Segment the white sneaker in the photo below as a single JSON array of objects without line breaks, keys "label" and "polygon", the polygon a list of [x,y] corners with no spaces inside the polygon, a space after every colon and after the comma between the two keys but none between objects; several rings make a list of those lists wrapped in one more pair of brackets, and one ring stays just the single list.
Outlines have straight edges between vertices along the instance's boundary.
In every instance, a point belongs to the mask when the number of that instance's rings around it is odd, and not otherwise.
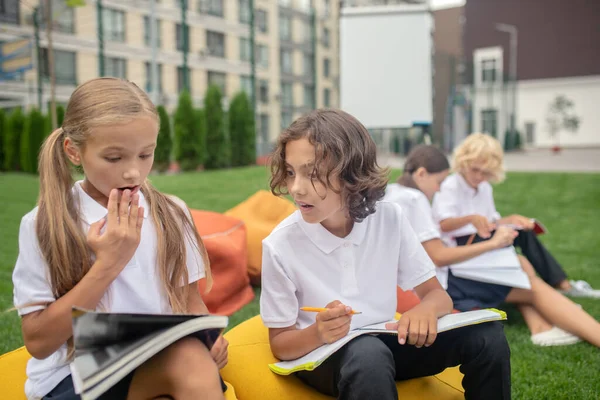
[{"label": "white sneaker", "polygon": [[573,297],[577,297],[596,298],[600,299],[600,290],[593,289],[589,283],[585,281],[581,280],[575,281],[570,279],[571,289],[567,290],[559,290],[562,294]]},{"label": "white sneaker", "polygon": [[582,342],[580,338],[570,333],[565,331],[558,327],[554,326],[550,330],[536,334],[531,336],[531,340],[534,345],[543,346],[559,346],[577,344],[575,343]]}]

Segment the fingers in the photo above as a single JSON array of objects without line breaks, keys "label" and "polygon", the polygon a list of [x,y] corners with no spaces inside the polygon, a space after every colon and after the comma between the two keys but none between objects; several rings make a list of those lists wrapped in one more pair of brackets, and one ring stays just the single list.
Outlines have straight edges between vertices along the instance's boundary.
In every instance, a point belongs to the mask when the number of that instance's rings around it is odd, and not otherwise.
[{"label": "fingers", "polygon": [[332,343],[336,341],[345,336],[349,332],[350,326],[350,321],[348,321],[348,322],[336,328],[329,331],[328,336],[328,340],[325,341],[328,343]]},{"label": "fingers", "polygon": [[428,325],[428,332],[427,339],[424,345],[427,347],[431,346],[433,344],[437,337],[437,319],[433,319],[429,321]]},{"label": "fingers", "polygon": [[110,191],[107,207],[108,212],[107,215],[107,221],[109,226],[116,226],[118,223],[118,192],[117,188]]},{"label": "fingers", "polygon": [[139,214],[138,209],[139,211],[139,196],[136,192],[132,197],[131,200],[131,204],[129,212],[129,225],[130,229],[137,229]]},{"label": "fingers", "polygon": [[126,223],[128,218],[129,212],[129,206],[131,198],[130,192],[127,188],[122,194],[121,199],[121,201],[119,205],[119,213],[120,223]]},{"label": "fingers", "polygon": [[138,235],[141,234],[141,230],[143,225],[144,217],[144,208],[139,206],[138,213],[136,226]]},{"label": "fingers", "polygon": [[339,300],[335,300],[326,305],[326,308],[333,308],[337,307],[337,306],[342,304]]},{"label": "fingers", "polygon": [[105,217],[100,220],[90,225],[90,228],[88,232],[88,236],[99,236],[102,229],[106,223],[107,221],[107,217]]},{"label": "fingers", "polygon": [[427,340],[429,324],[427,319],[422,320],[424,319],[420,320],[418,325],[418,329],[415,333],[411,332],[408,335],[414,337],[415,343],[414,343],[417,348],[419,348],[423,346]]},{"label": "fingers", "polygon": [[[344,305],[340,303],[330,309],[329,304],[326,311],[322,311],[317,314],[316,318],[322,321],[326,321],[334,319],[346,315],[351,315],[352,308]],[[332,304],[334,303],[329,303]]]},{"label": "fingers", "polygon": [[407,337],[410,325],[410,320],[408,317],[402,316],[399,321],[398,324],[398,342],[402,345],[406,343],[407,339]]}]

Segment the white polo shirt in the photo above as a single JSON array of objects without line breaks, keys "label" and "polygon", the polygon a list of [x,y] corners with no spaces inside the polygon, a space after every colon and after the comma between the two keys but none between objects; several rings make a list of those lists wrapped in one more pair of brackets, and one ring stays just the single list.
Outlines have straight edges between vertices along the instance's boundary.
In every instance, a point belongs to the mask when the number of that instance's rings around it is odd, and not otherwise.
[{"label": "white polo shirt", "polygon": [[407,291],[435,276],[435,267],[421,245],[400,207],[390,202],[379,202],[375,213],[371,214],[360,223],[355,223],[349,235],[344,238],[339,238],[328,231],[320,224],[310,224],[304,221],[299,210],[279,224],[267,238],[263,240],[262,289],[260,302],[261,316],[265,325],[270,328],[279,328],[293,326],[300,330],[315,322],[316,313],[299,311],[302,306],[324,307],[336,299],[362,313],[352,316],[352,328],[388,320],[394,318],[397,302],[397,284]]},{"label": "white polo shirt", "polygon": [[[482,182],[477,189],[472,188],[460,174],[454,173],[444,180],[439,191],[435,196],[433,202],[433,212],[434,220],[438,223],[445,219],[449,218],[462,217],[468,215],[477,214],[485,216],[491,221],[499,219],[500,215],[496,209],[493,197],[493,190],[491,184],[487,182]],[[472,224],[468,224],[454,231],[442,233],[442,237],[446,243],[453,243],[455,237],[470,235],[478,231]]]},{"label": "white polo shirt", "polygon": [[[163,290],[159,274],[156,269],[157,243],[157,234],[152,218],[149,218],[149,205],[140,191],[140,205],[144,207],[144,223],[142,229],[140,243],[134,255],[125,268],[112,283],[98,306],[99,311],[102,306],[104,311],[138,313],[171,313],[172,309]],[[49,303],[56,300],[53,294],[46,263],[42,256],[35,230],[37,207],[22,218],[19,235],[19,253],[13,274],[14,294],[14,302],[15,306],[33,303]],[[70,373],[67,358],[67,348],[65,344],[46,359],[40,360],[33,358],[29,360],[27,367],[27,380],[25,386],[25,392],[28,399],[41,398],[47,394]],[[86,235],[91,224],[105,217],[108,210],[99,204],[83,191],[80,181],[73,186],[73,195],[77,198],[83,222],[82,226]],[[187,242],[187,262],[189,282],[194,282],[204,277],[204,266],[200,255],[192,244]],[[21,316],[44,308],[42,305],[17,309]],[[187,211],[184,202],[174,197],[175,201]]]},{"label": "white polo shirt", "polygon": [[[395,183],[387,185],[384,200],[396,203],[404,210],[407,217],[420,242],[423,243],[433,239],[440,239],[441,237],[439,226],[433,219],[432,208],[430,203],[425,194],[418,190]],[[435,270],[438,279],[443,288],[447,288],[448,272],[448,267],[437,267]]]}]

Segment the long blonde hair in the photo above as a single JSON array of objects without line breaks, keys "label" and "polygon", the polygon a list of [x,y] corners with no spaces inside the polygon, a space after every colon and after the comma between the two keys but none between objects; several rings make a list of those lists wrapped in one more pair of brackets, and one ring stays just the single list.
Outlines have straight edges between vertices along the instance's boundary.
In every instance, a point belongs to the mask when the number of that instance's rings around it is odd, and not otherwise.
[{"label": "long blonde hair", "polygon": [[[79,282],[92,266],[92,255],[82,228],[79,207],[72,191],[74,183],[72,167],[63,149],[65,139],[69,138],[75,146],[82,150],[95,127],[128,122],[137,117],[150,116],[158,123],[159,119],[156,109],[146,94],[133,83],[125,80],[113,78],[97,78],[80,85],[72,94],[66,110],[63,125],[52,133],[43,144],[39,157],[40,189],[36,222],[36,232],[42,254],[48,266],[51,285],[56,298],[63,296]],[[149,206],[157,233],[157,269],[174,313],[184,313],[188,311],[187,297],[189,293],[186,259],[186,239],[194,243],[204,262],[208,290],[212,283],[209,262],[205,247],[191,219],[182,208],[166,195],[159,192],[146,180],[140,188]]]}]

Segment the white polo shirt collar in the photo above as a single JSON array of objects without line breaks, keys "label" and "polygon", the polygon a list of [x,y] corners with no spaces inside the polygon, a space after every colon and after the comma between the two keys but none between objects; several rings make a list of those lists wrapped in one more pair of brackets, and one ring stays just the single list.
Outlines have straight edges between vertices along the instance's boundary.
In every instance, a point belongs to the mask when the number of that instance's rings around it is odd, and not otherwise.
[{"label": "white polo shirt collar", "polygon": [[355,222],[351,231],[346,237],[342,238],[334,235],[319,223],[307,223],[302,217],[301,213],[296,213],[298,223],[308,238],[322,251],[326,254],[329,254],[338,248],[348,243],[359,245],[363,242],[367,229],[368,219],[366,219],[359,223]]},{"label": "white polo shirt collar", "polygon": [[457,181],[461,188],[462,189],[466,191],[467,193],[473,197],[477,195],[478,191],[478,190],[472,187],[460,173],[456,173]]}]

